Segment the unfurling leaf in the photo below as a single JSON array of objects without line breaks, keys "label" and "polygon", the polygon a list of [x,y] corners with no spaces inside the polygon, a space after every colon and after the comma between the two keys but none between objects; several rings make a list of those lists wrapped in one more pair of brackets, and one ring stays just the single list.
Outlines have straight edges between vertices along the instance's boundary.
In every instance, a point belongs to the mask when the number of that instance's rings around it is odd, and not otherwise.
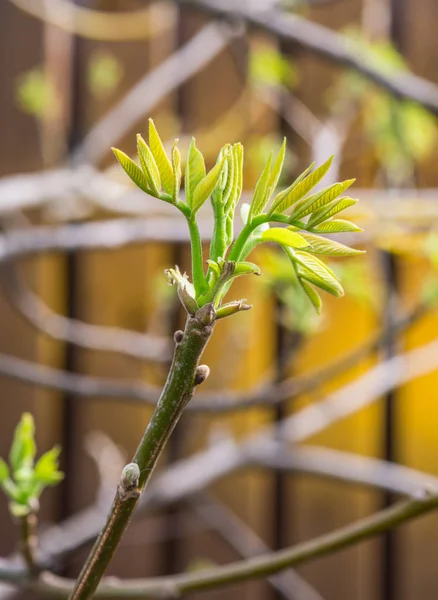
[{"label": "unfurling leaf", "polygon": [[289,229],[276,227],[268,229],[261,234],[261,239],[267,242],[275,242],[283,246],[295,248],[307,248],[309,245],[308,241],[304,239],[301,235]]},{"label": "unfurling leaf", "polygon": [[246,304],[245,305],[246,299],[237,301],[233,301],[225,304],[218,308],[216,312],[216,320],[218,320],[232,315],[242,311],[250,310],[252,307],[252,305]]},{"label": "unfurling leaf", "polygon": [[316,235],[302,232],[302,237],[308,241],[310,248],[306,251],[312,254],[317,254],[331,256],[342,257],[353,256],[364,253],[364,251],[355,249],[335,241]]},{"label": "unfurling leaf", "polygon": [[162,185],[164,189],[168,194],[172,195],[174,187],[174,175],[171,163],[166,153],[160,137],[155,127],[153,120],[149,118],[149,145],[160,175]]},{"label": "unfurling leaf", "polygon": [[294,182],[285,195],[284,191],[274,202],[270,212],[271,214],[274,212],[282,213],[304,197],[314,186],[318,184],[327,172],[333,160],[333,155],[325,163],[303,178],[297,183]]},{"label": "unfurling leaf", "polygon": [[345,198],[335,199],[327,205],[323,207],[317,211],[313,213],[308,222],[309,229],[319,224],[333,216],[338,213],[356,204],[358,200],[347,197]]},{"label": "unfurling leaf", "polygon": [[58,470],[59,464],[60,447],[55,446],[40,457],[35,466],[34,473],[35,479],[46,486],[50,485],[54,485],[60,482],[64,477],[63,473]]},{"label": "unfurling leaf", "polygon": [[281,204],[284,198],[289,195],[302,180],[311,172],[315,165],[315,162],[312,162],[310,166],[297,177],[291,185],[277,195],[270,209],[269,214],[273,214],[275,212],[281,212],[276,210]]},{"label": "unfurling leaf", "polygon": [[314,307],[317,313],[317,314],[321,314],[322,302],[321,298],[314,288],[305,280],[300,278],[299,281],[304,291]]},{"label": "unfurling leaf", "polygon": [[185,172],[185,189],[188,207],[192,207],[192,204],[194,191],[200,182],[206,175],[205,165],[203,155],[196,147],[195,138],[192,138],[189,148]]},{"label": "unfurling leaf", "polygon": [[355,179],[351,179],[343,182],[333,184],[314,194],[304,199],[295,206],[291,214],[291,219],[301,219],[328,204],[334,199],[336,198],[354,183]]},{"label": "unfurling leaf", "polygon": [[331,219],[324,222],[317,226],[309,227],[310,231],[317,233],[330,233],[353,232],[359,232],[364,231],[355,224],[347,220],[337,219]]},{"label": "unfurling leaf", "polygon": [[32,468],[36,451],[36,447],[34,437],[34,421],[32,415],[29,413],[24,413],[19,423],[16,428],[10,452],[9,459],[12,470],[14,473],[23,468]]},{"label": "unfurling leaf", "polygon": [[284,161],[286,149],[286,137],[284,140],[276,159],[273,166],[268,184],[267,195],[268,203],[277,186],[281,173]]},{"label": "unfurling leaf", "polygon": [[147,177],[136,163],[128,156],[123,152],[113,147],[112,150],[118,161],[132,181],[142,190],[147,193],[151,193],[151,187],[147,178]]},{"label": "unfurling leaf", "polygon": [[193,192],[192,205],[192,212],[195,213],[204,203],[212,193],[216,186],[220,178],[226,157],[224,157],[221,161],[214,166],[209,172],[199,183]]},{"label": "unfurling leaf", "polygon": [[256,184],[252,201],[250,206],[249,217],[248,217],[250,221],[256,216],[262,212],[268,201],[268,188],[271,172],[272,154],[271,154]]},{"label": "unfurling leaf", "polygon": [[172,163],[174,183],[173,184],[173,203],[176,204],[179,194],[181,183],[181,179],[182,175],[181,170],[181,156],[179,150],[177,146],[179,140],[176,139],[173,145],[172,150]]},{"label": "unfurling leaf", "polygon": [[290,258],[297,264],[297,273],[299,277],[304,279],[337,297],[341,297],[344,293],[342,287],[333,271],[319,259],[304,252],[296,251],[293,254],[289,253]]},{"label": "unfurling leaf", "polygon": [[153,155],[150,149],[140,134],[137,134],[137,149],[143,171],[148,181],[149,185],[155,196],[159,197],[161,186],[161,180],[159,171]]},{"label": "unfurling leaf", "polygon": [[250,274],[261,275],[261,271],[259,267],[255,264],[247,261],[243,261],[237,263],[234,270],[233,277]]}]

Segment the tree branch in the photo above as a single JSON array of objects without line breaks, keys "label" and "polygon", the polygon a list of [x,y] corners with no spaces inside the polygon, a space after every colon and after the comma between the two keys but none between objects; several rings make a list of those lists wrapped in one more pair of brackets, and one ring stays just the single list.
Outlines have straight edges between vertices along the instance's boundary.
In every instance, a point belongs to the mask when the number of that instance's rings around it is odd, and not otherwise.
[{"label": "tree branch", "polygon": [[438,85],[408,72],[400,71],[395,73],[391,70],[382,68],[365,52],[355,47],[354,41],[323,26],[294,15],[288,14],[276,9],[253,11],[247,4],[224,1],[219,3],[214,0],[179,0],[179,4],[188,6],[206,13],[216,18],[242,21],[249,25],[273,35],[279,40],[294,43],[317,55],[336,63],[354,69],[379,86],[386,90],[397,98],[417,102],[432,112],[438,115]]},{"label": "tree branch", "polygon": [[52,338],[73,344],[91,350],[121,353],[134,358],[162,363],[168,363],[171,357],[171,346],[168,339],[150,334],[137,332],[115,327],[98,326],[67,318],[52,311],[39,296],[30,290],[13,265],[4,265],[0,272],[2,289],[10,303],[11,307],[35,327]]},{"label": "tree branch", "polygon": [[174,20],[168,9],[165,15],[157,15],[155,6],[135,11],[125,12],[117,12],[99,11],[75,4],[68,0],[8,0],[20,10],[48,24],[53,25],[73,35],[100,41],[127,41],[151,39],[170,32],[174,25]]}]

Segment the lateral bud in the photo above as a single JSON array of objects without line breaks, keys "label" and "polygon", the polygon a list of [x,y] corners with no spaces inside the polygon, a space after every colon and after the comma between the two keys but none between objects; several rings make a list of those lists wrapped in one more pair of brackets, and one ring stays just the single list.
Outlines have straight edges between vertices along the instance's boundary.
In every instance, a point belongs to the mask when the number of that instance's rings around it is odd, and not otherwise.
[{"label": "lateral bud", "polygon": [[205,381],[208,377],[210,373],[210,368],[206,365],[199,365],[196,370],[195,375],[194,383],[196,386],[199,385]]},{"label": "lateral bud", "polygon": [[195,315],[197,320],[201,322],[204,326],[211,325],[214,321],[216,317],[216,311],[213,303],[207,303],[198,310]]},{"label": "lateral bud", "polygon": [[227,317],[242,311],[250,310],[253,306],[249,304],[245,304],[245,299],[237,301],[233,301],[229,303],[225,304],[218,309],[217,308],[217,313],[216,318],[219,319]]},{"label": "lateral bud", "polygon": [[188,314],[193,315],[198,311],[199,307],[196,301],[194,287],[189,281],[186,274],[181,274],[181,273],[177,265],[174,269],[167,269],[165,273],[168,279],[169,285],[177,285],[177,290],[178,296],[181,302]]},{"label": "lateral bud", "polygon": [[138,487],[140,475],[140,471],[139,466],[135,463],[129,463],[123,468],[120,481],[122,486],[125,491],[129,491]]},{"label": "lateral bud", "polygon": [[174,336],[173,336],[175,344],[178,345],[182,342],[184,335],[183,331],[181,330],[177,330],[174,334]]}]

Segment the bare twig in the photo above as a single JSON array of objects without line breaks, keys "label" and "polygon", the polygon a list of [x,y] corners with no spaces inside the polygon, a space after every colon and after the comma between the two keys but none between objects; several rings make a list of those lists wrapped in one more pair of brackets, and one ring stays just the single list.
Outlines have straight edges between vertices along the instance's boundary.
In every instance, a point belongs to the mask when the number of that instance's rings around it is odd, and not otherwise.
[{"label": "bare twig", "polygon": [[420,104],[436,114],[438,113],[438,87],[433,83],[411,73],[384,69],[379,65],[366,53],[355,46],[353,41],[344,36],[316,23],[311,22],[295,15],[287,14],[276,9],[255,11],[248,4],[225,1],[219,3],[214,0],[179,0],[179,3],[204,12],[214,17],[229,20],[234,18],[271,34],[280,40],[294,43],[318,55],[331,61],[354,69],[399,99],[411,100]]},{"label": "bare twig", "polygon": [[28,289],[23,279],[12,265],[5,265],[0,274],[3,289],[12,306],[34,326],[48,335],[55,339],[71,343],[92,350],[115,352],[139,359],[165,363],[169,361],[171,354],[171,344],[166,338],[115,327],[106,327],[89,324],[80,321],[67,318],[52,311],[37,294]]},{"label": "bare twig", "polygon": [[110,12],[98,11],[76,4],[69,0],[8,0],[19,9],[48,24],[58,27],[71,34],[100,41],[122,41],[151,39],[169,32],[174,26],[173,13],[167,9],[165,15],[157,13],[157,6],[153,5],[141,10],[129,12]]},{"label": "bare twig", "polygon": [[[216,529],[221,536],[244,558],[250,558],[270,551],[270,549],[256,533],[243,521],[225,505],[213,499],[204,493],[194,497],[189,503],[199,517],[205,522]],[[292,569],[287,569],[281,573],[267,578],[273,588],[279,591],[284,598],[291,600],[323,600],[321,595],[317,591]]]},{"label": "bare twig", "polygon": [[113,109],[95,125],[80,147],[73,155],[72,159],[75,164],[82,162],[96,164],[105,156],[109,149],[145,115],[149,113],[165,96],[174,90],[203,68],[228,45],[235,34],[235,30],[212,23],[206,26],[197,33],[190,41],[137,83]]},{"label": "bare twig", "polygon": [[[128,597],[133,598],[147,597],[160,598],[173,598],[185,593],[214,588],[256,578],[266,577],[290,567],[299,565],[348,547],[358,542],[372,537],[434,510],[438,507],[438,495],[434,493],[426,493],[417,499],[403,502],[327,534],[286,549],[218,567],[190,573],[139,580],[126,580],[119,583],[112,578],[109,582],[104,581],[94,594],[96,598]],[[45,572],[34,583],[28,583],[35,591],[64,599],[72,591],[74,582],[53,575]],[[3,580],[19,584],[26,579],[26,570],[0,565],[0,576]]]}]

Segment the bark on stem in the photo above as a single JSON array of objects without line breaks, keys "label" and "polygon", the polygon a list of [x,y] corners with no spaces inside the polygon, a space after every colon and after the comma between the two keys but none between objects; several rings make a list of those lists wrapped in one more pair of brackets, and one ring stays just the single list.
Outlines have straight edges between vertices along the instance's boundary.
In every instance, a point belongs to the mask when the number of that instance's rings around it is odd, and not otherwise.
[{"label": "bark on stem", "polygon": [[193,316],[188,316],[184,333],[178,338],[167,380],[157,405],[136,452],[133,461],[139,467],[139,478],[134,484],[125,477],[120,480],[107,521],[97,540],[79,576],[69,600],[86,600],[93,595],[125,531],[142,492],[148,482],[157,463],[162,451],[184,408],[193,395],[195,388],[204,378],[197,378],[199,360],[213,332],[215,313],[211,306],[206,305]]}]

